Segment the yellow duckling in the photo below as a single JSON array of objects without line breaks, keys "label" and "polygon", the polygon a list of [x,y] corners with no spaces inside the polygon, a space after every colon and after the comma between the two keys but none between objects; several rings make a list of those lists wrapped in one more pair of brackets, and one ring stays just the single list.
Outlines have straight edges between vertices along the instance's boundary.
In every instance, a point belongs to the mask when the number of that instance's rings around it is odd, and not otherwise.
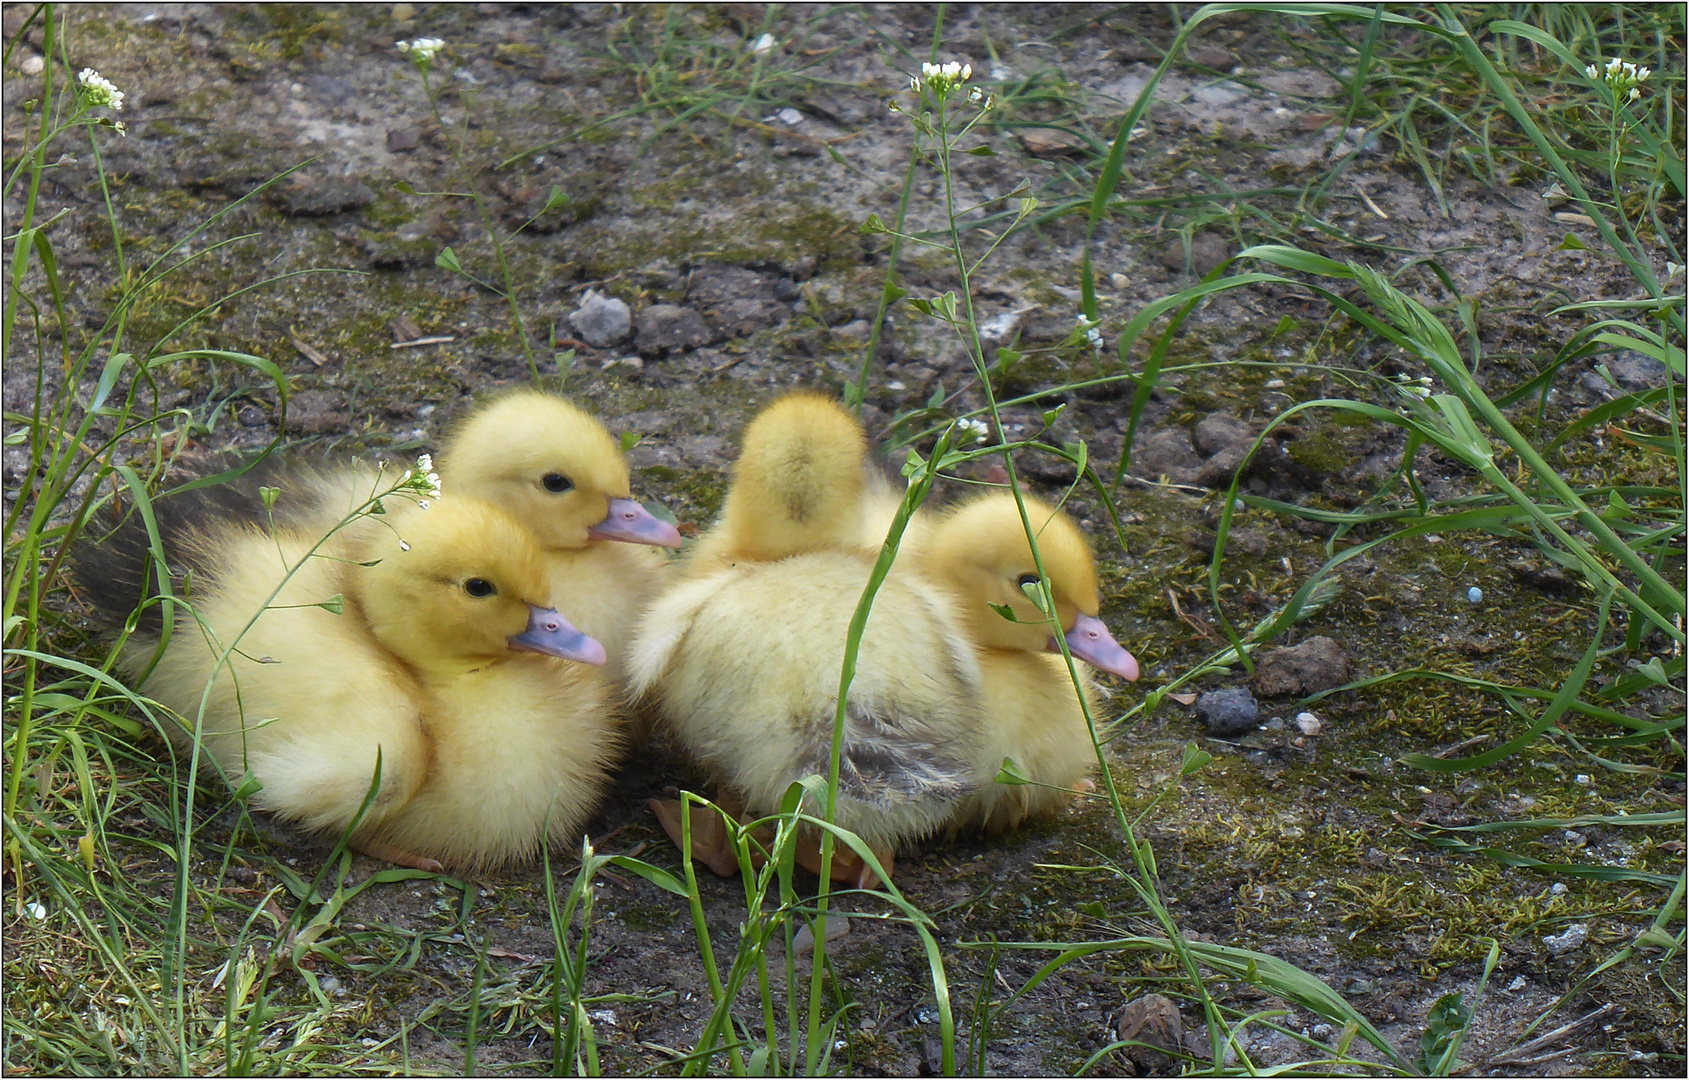
[{"label": "yellow duckling", "polygon": [[[875,560],[860,538],[865,442],[855,418],[818,394],[794,394],[772,403],[748,427],[721,518],[701,543],[683,582],[656,600],[639,629],[629,661],[630,689],[651,699],[676,740],[702,763],[757,817],[776,811],[791,782],[827,771],[847,629]],[[942,592],[894,570],[876,594],[847,701],[836,821],[864,838],[889,872],[897,845],[930,833],[956,815],[962,799],[978,788],[980,675],[973,653]],[[695,852],[721,874],[737,872],[719,817],[693,816]],[[833,873],[862,887],[878,879],[842,847]],[[653,805],[670,836],[681,842],[677,806]],[[805,866],[819,868],[813,843],[798,853]]]},{"label": "yellow duckling", "polygon": [[[528,531],[495,506],[454,495],[351,540],[323,539],[320,531],[262,527],[221,516],[216,495],[198,501],[161,503],[166,550],[179,568],[190,567],[192,615],[178,607],[171,637],[148,675],[159,641],[157,610],[120,656],[119,668],[190,726],[168,733],[179,748],[191,745],[191,727],[203,701],[202,747],[232,780],[248,774],[263,785],[251,802],[306,829],[340,833],[352,825],[380,762],[381,784],[351,838],[355,848],[413,868],[476,870],[530,857],[547,842],[572,843],[604,791],[620,739],[605,681],[590,665],[604,664],[604,648],[548,607],[544,557]],[[138,525],[126,528],[79,562],[79,577],[96,602],[120,618],[134,606],[147,565]]]},{"label": "yellow duckling", "polygon": [[[1027,818],[1050,814],[1071,798],[1070,789],[1088,789],[1096,759],[1091,738],[1048,618],[1033,601],[1040,580],[1013,495],[1004,491],[975,498],[938,517],[916,540],[911,555],[923,576],[946,587],[977,654],[986,719],[975,765],[984,786],[962,803],[948,823],[952,830],[980,826],[993,835],[1013,828]],[[1084,535],[1065,514],[1034,496],[1022,495],[1055,602],[1055,615],[1072,657],[1131,681],[1139,677],[1138,661],[1116,641],[1100,619],[1096,564]],[[1006,757],[1013,760],[1033,785],[991,784]],[[1081,671],[1083,691],[1095,717],[1093,686]],[[1013,622],[993,609],[993,605],[1013,612]]]},{"label": "yellow duckling", "polygon": [[[473,411],[453,429],[437,461],[443,490],[496,504],[533,532],[542,548],[551,602],[577,627],[603,644],[609,656],[604,675],[619,688],[634,623],[667,579],[667,559],[652,547],[679,548],[682,538],[674,525],[657,518],[631,497],[629,471],[618,442],[598,420],[560,396],[535,389],[503,393]],[[319,510],[311,519],[326,530],[384,487],[378,469],[362,464],[331,469],[289,468],[294,497],[285,486],[277,512],[297,512],[290,502]],[[370,520],[359,525],[365,532],[376,524]]]}]

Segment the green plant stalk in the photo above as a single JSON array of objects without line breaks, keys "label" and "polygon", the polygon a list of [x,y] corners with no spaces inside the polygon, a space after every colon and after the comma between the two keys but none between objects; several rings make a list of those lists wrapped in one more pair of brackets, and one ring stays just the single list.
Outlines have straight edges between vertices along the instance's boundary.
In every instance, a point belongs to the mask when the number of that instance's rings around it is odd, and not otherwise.
[{"label": "green plant stalk", "polygon": [[[1001,446],[1005,471],[1040,579],[1044,612],[1052,612],[1056,609],[1033,529],[1022,495],[1013,458],[988,371],[972,298],[969,268],[956,220],[956,205],[950,161],[951,142],[945,101],[941,96],[937,147],[945,186],[945,210],[951,238],[951,254],[958,276],[969,350]],[[1136,841],[1097,735],[1097,727],[1081,688],[1083,683],[1059,626],[1052,636],[1059,647],[1077,695],[1103,779],[1105,791],[1142,880],[1127,879],[1152,910],[1181,961],[1207,1016],[1216,1065],[1223,1060],[1220,1016],[1179,929],[1157,895],[1153,868],[1148,858],[1147,846]],[[946,1060],[946,1073],[953,1066]]]},{"label": "green plant stalk", "polygon": [[[859,651],[875,595],[886,578],[897,555],[901,539],[916,508],[924,501],[937,475],[937,466],[949,444],[943,437],[931,457],[909,483],[849,624],[840,676],[828,766],[824,820],[830,825],[835,823],[848,695],[854,679]],[[828,911],[834,844],[833,832],[823,831],[820,846],[819,888],[816,901],[817,916],[808,1005],[806,1070],[813,1074],[820,1065],[823,1049],[820,1014],[821,988],[825,962],[825,923]],[[945,1038],[942,1053],[944,1074],[949,1075],[954,1071],[954,1045],[951,1038]],[[939,1008],[948,1010],[948,1001],[940,1001]]]}]

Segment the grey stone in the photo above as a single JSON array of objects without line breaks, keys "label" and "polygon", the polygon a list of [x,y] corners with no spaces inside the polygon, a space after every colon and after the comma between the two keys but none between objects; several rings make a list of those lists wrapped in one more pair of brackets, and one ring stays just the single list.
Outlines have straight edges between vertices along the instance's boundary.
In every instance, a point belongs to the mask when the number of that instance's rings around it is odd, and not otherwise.
[{"label": "grey stone", "polygon": [[1608,371],[1623,389],[1633,393],[1664,385],[1667,372],[1666,366],[1658,360],[1635,351],[1625,350],[1615,354],[1606,361]]},{"label": "grey stone", "polygon": [[1189,434],[1183,428],[1171,427],[1137,436],[1130,461],[1130,470],[1133,475],[1152,480],[1164,476],[1171,484],[1194,484],[1203,464],[1192,446]]},{"label": "grey stone", "polygon": [[325,216],[362,208],[373,201],[374,194],[371,189],[356,179],[338,178],[334,179],[302,180],[288,188],[283,197],[283,205],[288,213],[295,216]]},{"label": "grey stone", "polygon": [[1173,1055],[1181,1053],[1184,1035],[1182,1019],[1176,1004],[1164,995],[1150,994],[1131,1001],[1116,1012],[1111,1021],[1115,1039],[1140,1043],[1122,1049],[1121,1053],[1131,1065],[1135,1076],[1175,1075],[1180,1071],[1178,1061]]},{"label": "grey stone", "polygon": [[1569,926],[1559,935],[1545,936],[1542,940],[1550,953],[1557,956],[1580,949],[1587,941],[1589,936],[1589,926],[1584,923],[1576,923]]},{"label": "grey stone", "polygon": [[1228,735],[1242,733],[1255,727],[1258,715],[1258,705],[1252,693],[1246,687],[1229,687],[1204,693],[1198,700],[1196,706],[1198,717],[1211,734]]},{"label": "grey stone", "polygon": [[637,348],[641,354],[652,356],[681,351],[709,343],[710,330],[699,313],[690,308],[667,304],[654,304],[641,311],[637,318]]},{"label": "grey stone", "polygon": [[287,401],[286,426],[289,431],[301,434],[331,434],[345,431],[350,425],[343,397],[335,392],[316,390],[306,390],[292,394]]},{"label": "grey stone", "polygon": [[1255,433],[1247,423],[1226,413],[1217,412],[1210,414],[1198,423],[1192,435],[1192,441],[1196,449],[1206,456],[1211,456],[1226,448],[1241,444],[1245,450],[1253,440]]},{"label": "grey stone", "polygon": [[569,316],[569,322],[584,341],[595,348],[605,348],[619,343],[628,336],[631,326],[631,315],[628,306],[619,299],[601,294],[594,290],[588,290],[581,299],[581,306]]},{"label": "grey stone", "polygon": [[1341,647],[1330,637],[1316,636],[1296,646],[1273,649],[1260,656],[1253,680],[1255,690],[1264,697],[1295,695],[1306,696],[1336,687],[1349,679],[1349,663]]}]

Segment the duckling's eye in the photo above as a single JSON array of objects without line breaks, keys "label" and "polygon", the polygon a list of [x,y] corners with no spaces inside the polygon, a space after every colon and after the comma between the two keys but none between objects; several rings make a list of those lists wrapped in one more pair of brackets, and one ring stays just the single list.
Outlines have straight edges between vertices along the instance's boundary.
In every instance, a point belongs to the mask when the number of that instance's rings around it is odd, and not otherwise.
[{"label": "duckling's eye", "polygon": [[556,494],[565,493],[574,489],[574,483],[565,476],[555,473],[549,473],[542,478],[542,484],[548,492]]},{"label": "duckling's eye", "polygon": [[1036,587],[1040,581],[1039,575],[1035,573],[1027,573],[1020,576],[1017,581],[1017,585],[1024,589],[1030,586]]},{"label": "duckling's eye", "polygon": [[464,582],[464,589],[472,598],[485,598],[496,594],[497,590],[495,585],[486,579],[478,578],[471,578]]}]

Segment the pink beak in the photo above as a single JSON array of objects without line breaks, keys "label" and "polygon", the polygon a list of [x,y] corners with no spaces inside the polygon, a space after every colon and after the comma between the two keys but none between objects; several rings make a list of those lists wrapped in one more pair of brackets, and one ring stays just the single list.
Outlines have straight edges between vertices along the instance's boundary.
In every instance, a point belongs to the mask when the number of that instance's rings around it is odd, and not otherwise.
[{"label": "pink beak", "polygon": [[[1104,623],[1097,617],[1079,614],[1073,628],[1064,634],[1070,654],[1098,669],[1117,675],[1129,681],[1137,680],[1140,674],[1139,665],[1135,658],[1116,641]],[[1047,645],[1048,651],[1059,652],[1060,648],[1053,637]]]},{"label": "pink beak", "polygon": [[626,542],[673,548],[681,547],[682,539],[676,526],[658,518],[632,498],[610,498],[607,519],[588,529],[588,535],[594,539]]}]

